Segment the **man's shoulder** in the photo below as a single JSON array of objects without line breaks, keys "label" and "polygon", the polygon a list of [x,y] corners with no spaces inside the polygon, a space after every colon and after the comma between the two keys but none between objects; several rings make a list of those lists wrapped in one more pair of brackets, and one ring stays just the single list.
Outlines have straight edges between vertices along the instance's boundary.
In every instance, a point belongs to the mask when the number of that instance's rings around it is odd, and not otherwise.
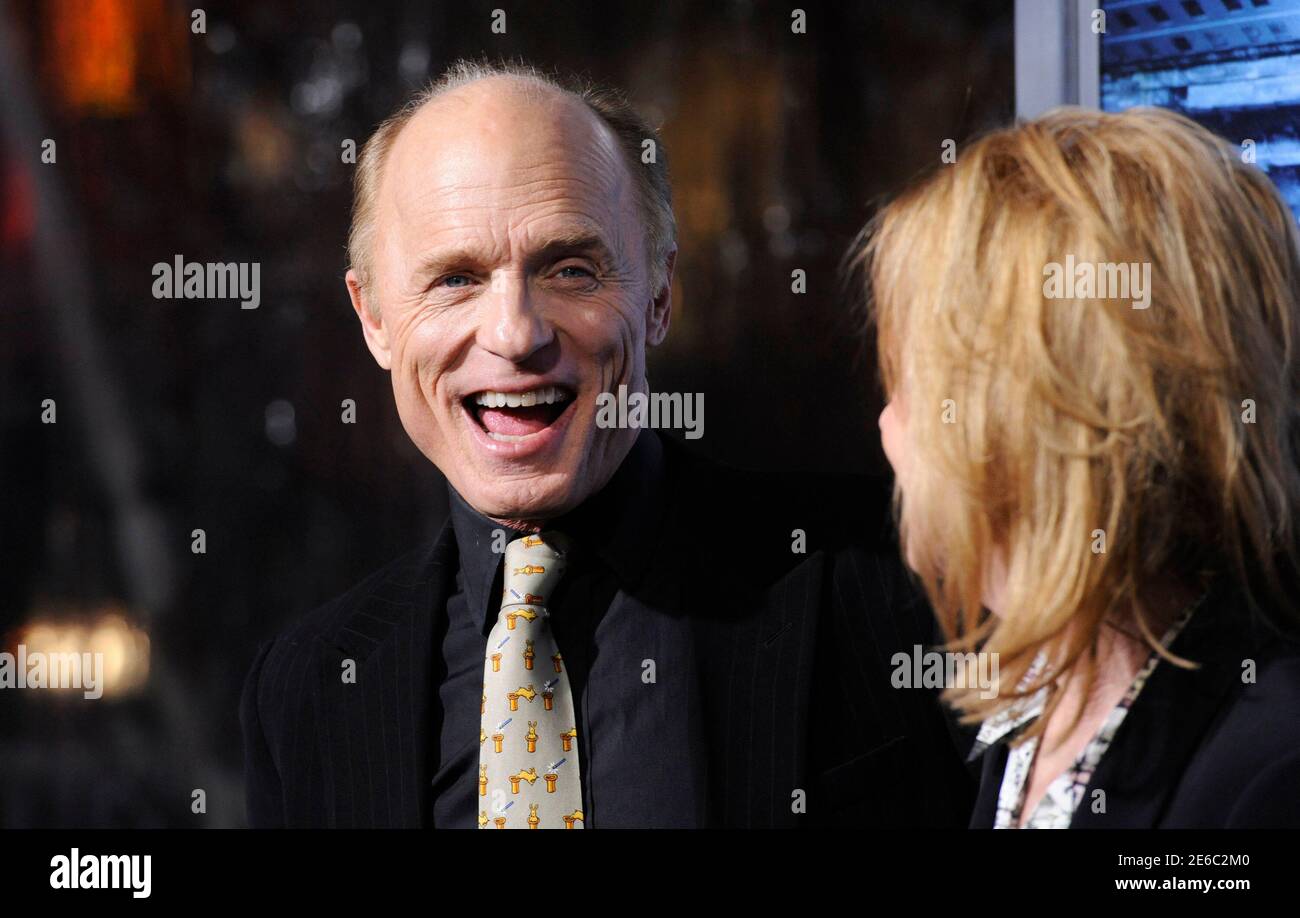
[{"label": "man's shoulder", "polygon": [[432,543],[424,544],[386,563],[343,592],[318,605],[289,624],[269,641],[273,652],[292,653],[302,648],[309,647],[318,639],[337,644],[342,642],[342,637],[369,608],[376,605],[390,606],[407,600],[412,593],[426,584],[434,566],[433,554],[442,540],[441,536]]},{"label": "man's shoulder", "polygon": [[[1291,636],[1277,636],[1253,651],[1250,657],[1229,663],[1240,672],[1233,687],[1220,704],[1212,735],[1231,740],[1220,750],[1224,756],[1239,761],[1251,758],[1257,753],[1267,759],[1282,749],[1300,750],[1300,719],[1295,716],[1300,707],[1300,645]],[[1245,737],[1255,737],[1255,741],[1244,745],[1233,741]]]},{"label": "man's shoulder", "polygon": [[752,545],[771,543],[788,555],[797,543],[801,553],[834,552],[852,546],[862,549],[890,551],[895,541],[891,510],[891,479],[881,476],[827,472],[754,470],[714,460],[677,441],[665,437],[667,466],[673,491],[682,515],[702,538],[712,539],[723,531]]}]

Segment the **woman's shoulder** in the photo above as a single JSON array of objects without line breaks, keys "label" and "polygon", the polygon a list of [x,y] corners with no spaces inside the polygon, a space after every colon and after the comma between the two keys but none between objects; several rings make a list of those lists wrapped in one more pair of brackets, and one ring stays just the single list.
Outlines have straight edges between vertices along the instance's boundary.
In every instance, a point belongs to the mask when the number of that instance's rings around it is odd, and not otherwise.
[{"label": "woman's shoulder", "polygon": [[1222,827],[1277,827],[1300,828],[1300,643],[1279,635],[1254,649],[1237,662],[1241,671],[1221,700],[1182,778],[1179,797],[1189,802],[1198,798],[1203,798],[1200,812],[1218,814],[1212,823]]},{"label": "woman's shoulder", "polygon": [[1226,700],[1222,718],[1226,724],[1238,724],[1258,730],[1264,730],[1283,738],[1290,737],[1295,749],[1300,749],[1300,641],[1278,635],[1239,660],[1240,680]]}]

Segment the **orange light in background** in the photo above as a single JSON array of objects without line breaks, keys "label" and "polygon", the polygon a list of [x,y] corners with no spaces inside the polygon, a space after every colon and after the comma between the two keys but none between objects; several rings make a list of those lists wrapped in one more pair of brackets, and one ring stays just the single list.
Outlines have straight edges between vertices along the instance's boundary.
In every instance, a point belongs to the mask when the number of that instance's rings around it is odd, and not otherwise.
[{"label": "orange light in background", "polygon": [[[86,622],[46,620],[33,621],[18,631],[15,643],[25,645],[28,655],[37,652],[47,655],[97,653],[103,654],[103,697],[117,699],[127,697],[139,691],[147,681],[150,658],[150,642],[147,634],[129,623],[119,607],[108,606],[101,609]],[[77,692],[81,690],[64,688],[49,690],[60,692]]]},{"label": "orange light in background", "polygon": [[73,109],[95,109],[108,113],[126,113],[135,107],[136,38],[130,0],[55,0],[50,9],[56,66],[53,68],[62,98]]},{"label": "orange light in background", "polygon": [[51,0],[48,9],[50,51],[46,58],[48,76],[64,104],[73,111],[103,115],[125,115],[139,108],[141,88],[180,90],[188,86],[188,40],[191,36],[183,9],[161,0]]}]

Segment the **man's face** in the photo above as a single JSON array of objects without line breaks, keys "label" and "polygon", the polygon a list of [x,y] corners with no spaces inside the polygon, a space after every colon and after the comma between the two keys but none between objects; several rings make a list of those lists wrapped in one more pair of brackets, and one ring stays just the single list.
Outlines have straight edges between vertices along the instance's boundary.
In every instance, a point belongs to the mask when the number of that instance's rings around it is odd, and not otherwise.
[{"label": "man's face", "polygon": [[661,341],[668,327],[669,294],[652,291],[635,191],[615,139],[581,103],[555,94],[527,94],[512,79],[488,78],[429,102],[404,128],[389,153],[378,194],[370,286],[365,292],[379,312],[377,319],[364,309],[351,271],[348,284],[374,358],[390,371],[399,415],[413,441],[475,509],[500,521],[534,523],[569,511],[606,483],[628,452],[637,431],[596,427],[596,397],[621,385],[645,391],[645,347]]}]

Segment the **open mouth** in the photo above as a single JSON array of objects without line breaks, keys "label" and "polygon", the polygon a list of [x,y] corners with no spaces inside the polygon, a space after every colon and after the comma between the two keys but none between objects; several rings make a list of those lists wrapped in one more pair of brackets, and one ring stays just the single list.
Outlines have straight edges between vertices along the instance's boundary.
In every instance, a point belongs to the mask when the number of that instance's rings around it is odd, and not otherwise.
[{"label": "open mouth", "polygon": [[574,394],[568,389],[558,386],[547,386],[522,392],[509,393],[490,390],[481,391],[466,397],[463,402],[466,412],[486,433],[489,438],[503,442],[519,442],[544,431],[558,420],[574,402]]}]

